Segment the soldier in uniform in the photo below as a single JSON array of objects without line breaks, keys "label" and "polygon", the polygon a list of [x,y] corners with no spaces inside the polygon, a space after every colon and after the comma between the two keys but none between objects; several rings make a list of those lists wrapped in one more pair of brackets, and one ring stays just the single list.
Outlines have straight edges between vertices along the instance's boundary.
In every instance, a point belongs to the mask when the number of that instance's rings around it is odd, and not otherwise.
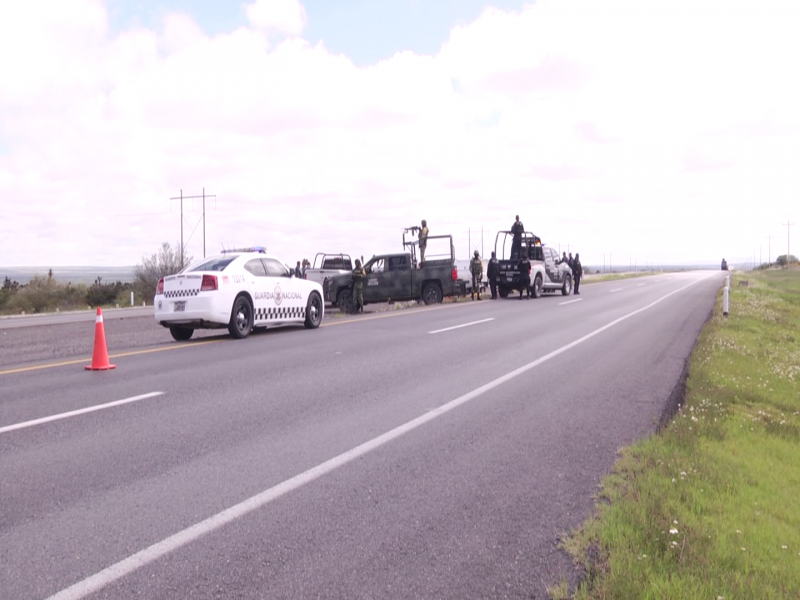
[{"label": "soldier in uniform", "polygon": [[576,253],[575,257],[572,261],[572,270],[574,282],[574,292],[576,295],[580,295],[579,289],[579,285],[583,274],[582,271],[582,267],[581,263],[579,259],[579,253]]},{"label": "soldier in uniform", "polygon": [[474,301],[476,294],[478,300],[481,300],[480,289],[483,273],[483,267],[478,250],[474,250],[474,255],[470,262],[470,270],[472,277],[472,298]]},{"label": "soldier in uniform", "polygon": [[518,215],[516,215],[516,219],[510,230],[513,235],[511,253],[511,259],[520,258],[520,254],[522,238],[522,234],[524,231],[524,225],[520,220]]},{"label": "soldier in uniform", "polygon": [[527,294],[527,299],[531,298],[530,289],[531,280],[530,282],[531,264],[526,252],[522,257],[518,264],[520,272],[520,299],[523,299],[523,289]]},{"label": "soldier in uniform", "polygon": [[572,269],[574,260],[571,252],[570,251],[567,263],[571,270]]},{"label": "soldier in uniform", "polygon": [[496,253],[492,251],[490,260],[487,269],[487,274],[491,291],[492,300],[497,298],[497,277],[499,273],[499,263],[496,257]]},{"label": "soldier in uniform", "polygon": [[560,259],[559,264],[569,264],[569,263],[566,252],[563,252],[562,254],[562,258]]},{"label": "soldier in uniform", "polygon": [[427,240],[429,232],[426,220],[422,218],[421,222],[421,226],[418,233],[419,238],[420,260],[420,267],[422,267],[424,262],[425,257],[425,253],[427,245]]},{"label": "soldier in uniform", "polygon": [[355,259],[355,267],[352,272],[353,290],[353,296],[354,312],[363,314],[363,283],[366,273],[363,268],[360,259]]}]

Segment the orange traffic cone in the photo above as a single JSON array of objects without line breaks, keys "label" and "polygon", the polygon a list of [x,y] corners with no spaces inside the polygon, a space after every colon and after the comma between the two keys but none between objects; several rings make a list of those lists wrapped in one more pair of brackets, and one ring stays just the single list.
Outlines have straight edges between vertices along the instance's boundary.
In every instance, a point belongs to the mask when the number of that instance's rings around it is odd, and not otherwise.
[{"label": "orange traffic cone", "polygon": [[104,329],[104,325],[102,313],[102,309],[98,307],[96,316],[95,337],[94,348],[92,360],[92,364],[85,366],[85,370],[107,370],[116,368],[116,365],[110,364],[106,343]]}]

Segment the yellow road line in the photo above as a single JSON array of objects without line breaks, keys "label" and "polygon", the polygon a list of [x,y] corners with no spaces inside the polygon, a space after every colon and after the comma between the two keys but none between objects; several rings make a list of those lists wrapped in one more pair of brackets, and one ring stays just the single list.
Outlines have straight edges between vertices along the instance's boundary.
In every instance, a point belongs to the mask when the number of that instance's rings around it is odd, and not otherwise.
[{"label": "yellow road line", "polygon": [[[475,305],[472,303],[460,302],[426,308],[419,308],[412,310],[402,310],[389,314],[385,314],[356,318],[352,318],[336,322],[323,323],[319,327],[326,327],[403,316],[444,309],[449,307]],[[109,356],[110,359],[158,352],[175,350],[222,342],[227,339],[220,339],[216,340],[200,341],[186,344],[114,354]],[[0,376],[72,365],[90,362],[92,357],[60,362],[0,371]]]},{"label": "yellow road line", "polygon": [[[133,356],[157,352],[176,350],[221,342],[222,340],[210,340],[206,341],[199,341],[194,343],[135,351],[121,353],[109,355],[109,359],[115,359],[121,357]],[[0,371],[0,375],[4,375],[45,369],[91,362],[91,357],[55,363],[51,363],[40,365]]]}]

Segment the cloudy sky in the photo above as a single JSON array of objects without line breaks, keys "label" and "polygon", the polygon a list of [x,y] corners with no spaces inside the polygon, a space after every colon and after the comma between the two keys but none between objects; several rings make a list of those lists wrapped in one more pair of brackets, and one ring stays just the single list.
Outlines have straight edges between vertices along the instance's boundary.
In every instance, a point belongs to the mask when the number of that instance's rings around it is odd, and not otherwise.
[{"label": "cloudy sky", "polygon": [[[452,233],[460,259],[476,248],[489,255],[497,230],[509,228],[516,215],[549,245],[580,252],[585,264],[602,264],[610,255],[615,265],[756,259],[786,253],[787,223],[800,222],[800,8],[792,0],[542,0],[535,2],[504,0],[258,0],[248,3],[225,0],[0,0],[0,266],[130,265],[181,235],[179,196],[216,195],[206,202],[206,253],[213,254],[223,246],[262,244],[289,263],[322,251],[364,255],[401,250],[401,230],[426,218],[432,234]],[[190,255],[203,256],[202,203],[186,200],[183,235]],[[800,226],[793,246],[800,255]]]}]

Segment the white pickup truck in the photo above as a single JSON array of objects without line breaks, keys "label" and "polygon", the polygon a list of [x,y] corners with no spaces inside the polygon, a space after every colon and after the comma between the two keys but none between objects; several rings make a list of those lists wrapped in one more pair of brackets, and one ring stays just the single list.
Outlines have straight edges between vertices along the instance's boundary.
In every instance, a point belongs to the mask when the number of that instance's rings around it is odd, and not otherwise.
[{"label": "white pickup truck", "polygon": [[324,287],[325,280],[333,276],[352,272],[353,268],[352,262],[350,256],[346,254],[338,254],[318,253],[315,257],[314,262],[311,268],[306,269],[305,276],[307,280],[315,281]]}]

